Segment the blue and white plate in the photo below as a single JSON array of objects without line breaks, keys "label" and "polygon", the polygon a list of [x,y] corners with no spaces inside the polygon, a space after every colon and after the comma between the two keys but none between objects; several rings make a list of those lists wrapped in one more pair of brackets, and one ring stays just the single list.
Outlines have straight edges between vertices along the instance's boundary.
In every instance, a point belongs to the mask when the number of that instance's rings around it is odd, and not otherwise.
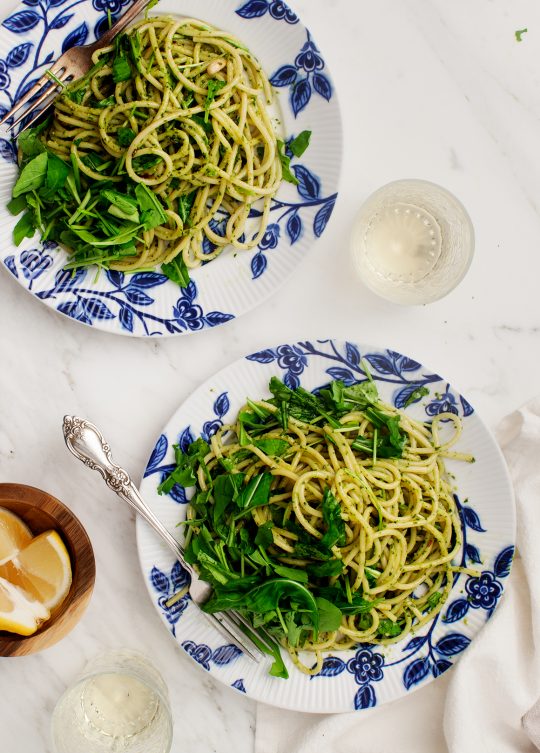
[{"label": "blue and white plate", "polygon": [[291,679],[285,680],[268,676],[269,660],[257,665],[232,646],[226,644],[187,596],[168,609],[165,602],[188,582],[185,572],[142,520],[137,520],[137,542],[144,579],[155,607],[171,635],[200,666],[218,680],[259,701],[291,709],[312,712],[342,712],[369,708],[402,697],[447,671],[460,658],[492,614],[502,594],[511,565],[515,539],[515,513],[512,489],[502,454],[492,436],[466,399],[456,392],[446,380],[414,360],[394,351],[332,340],[284,344],[257,352],[230,365],[203,384],[176,412],[157,441],[145,471],[141,489],[145,499],[174,536],[182,535],[177,523],[185,517],[187,500],[183,488],[175,486],[169,496],[159,496],[155,489],[174,464],[173,443],[185,448],[197,435],[207,438],[223,424],[231,422],[248,396],[256,399],[268,395],[268,380],[275,374],[292,387],[300,386],[312,390],[338,377],[348,383],[364,378],[360,359],[366,360],[383,399],[401,409],[416,388],[424,385],[430,393],[405,409],[412,417],[426,421],[441,412],[451,411],[463,419],[463,432],[456,449],[475,455],[475,464],[447,460],[448,471],[455,475],[464,546],[456,564],[477,569],[477,574],[456,576],[449,600],[435,620],[413,635],[389,647],[363,645],[351,651],[328,653],[320,674],[312,678],[301,673],[287,660]]},{"label": "blue and white plate", "polygon": [[[336,201],[342,151],[341,119],[334,86],[323,57],[307,29],[281,0],[182,0],[161,0],[151,13],[197,17],[238,36],[260,60],[276,91],[277,111],[287,140],[304,130],[312,130],[311,144],[301,159],[292,159],[292,169],[299,182],[297,186],[283,183],[272,203],[271,222],[257,249],[233,254],[229,249],[213,262],[193,272],[193,281],[184,291],[158,272],[125,275],[117,272],[103,272],[96,278],[95,267],[73,273],[63,270],[68,254],[54,244],[40,242],[38,235],[15,248],[11,239],[15,220],[6,209],[16,177],[15,146],[0,129],[0,260],[21,285],[50,307],[75,320],[109,332],[137,336],[180,335],[220,325],[246,312],[267,298],[286,279],[325,230]],[[72,46],[88,43],[108,27],[108,11],[115,17],[123,12],[131,0],[26,0],[0,25],[0,112],[2,116],[62,52]]]}]

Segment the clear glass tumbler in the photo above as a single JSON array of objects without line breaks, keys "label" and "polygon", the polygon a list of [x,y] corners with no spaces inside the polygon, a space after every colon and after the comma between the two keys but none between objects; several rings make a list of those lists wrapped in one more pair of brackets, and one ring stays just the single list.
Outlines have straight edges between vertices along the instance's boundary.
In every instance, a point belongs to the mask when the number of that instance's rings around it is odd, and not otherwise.
[{"label": "clear glass tumbler", "polygon": [[128,650],[117,650],[103,653],[90,662],[77,682],[62,695],[53,712],[51,729],[54,753],[169,753],[172,743],[173,724],[166,686],[160,674],[142,654]]},{"label": "clear glass tumbler", "polygon": [[409,179],[392,182],[375,191],[361,207],[355,222],[352,235],[352,250],[354,262],[363,282],[375,293],[386,299],[399,304],[426,304],[441,298],[455,288],[467,272],[474,254],[474,229],[468,213],[457,198],[441,186],[424,180]]}]

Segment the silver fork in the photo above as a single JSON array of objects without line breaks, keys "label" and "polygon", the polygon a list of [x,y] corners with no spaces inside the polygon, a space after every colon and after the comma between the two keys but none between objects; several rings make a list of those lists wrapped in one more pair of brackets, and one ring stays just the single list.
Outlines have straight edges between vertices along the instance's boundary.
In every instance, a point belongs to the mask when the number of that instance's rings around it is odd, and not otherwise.
[{"label": "silver fork", "polygon": [[[107,46],[146,6],[150,0],[134,0],[133,4],[117,22],[98,40],[91,44],[71,48],[64,53],[60,57],[22,98],[18,100],[7,114],[0,121],[1,126],[15,114],[38,93],[43,90],[42,94],[13,122],[5,127],[11,131],[21,122],[23,118],[39,109],[40,105],[50,98],[47,107],[51,104],[57,94],[61,89],[58,82],[63,84],[81,77],[92,68],[92,54],[97,50]],[[26,128],[33,124],[46,108],[41,108],[25,126]]]},{"label": "silver fork", "polygon": [[[212,587],[200,578],[195,570],[185,561],[183,548],[158,519],[142,498],[138,490],[127,472],[112,461],[111,448],[95,425],[81,418],[74,416],[65,416],[63,420],[63,434],[68,449],[88,467],[99,472],[109,487],[140,514],[169,547],[191,577],[189,593],[193,602],[200,606],[208,599],[212,592]],[[255,630],[251,624],[237,612],[231,611],[211,614],[202,612],[225,637],[257,662],[264,654],[257,645],[244,631],[245,628],[265,644],[265,637]]]}]

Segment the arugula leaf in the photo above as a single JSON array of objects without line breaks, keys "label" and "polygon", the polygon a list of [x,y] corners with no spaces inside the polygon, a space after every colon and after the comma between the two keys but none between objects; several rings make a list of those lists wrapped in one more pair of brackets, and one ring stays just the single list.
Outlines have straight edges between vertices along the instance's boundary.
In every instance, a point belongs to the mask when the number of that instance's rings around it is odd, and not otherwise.
[{"label": "arugula leaf", "polygon": [[269,384],[269,389],[273,396],[273,403],[280,408],[281,423],[284,428],[287,428],[288,415],[294,418],[308,423],[319,420],[322,417],[335,428],[339,428],[339,422],[328,413],[324,404],[319,398],[301,387],[293,390],[288,387],[276,377],[272,377]]},{"label": "arugula leaf", "polygon": [[23,195],[19,196],[19,197],[12,199],[8,202],[7,207],[8,211],[14,216],[19,214],[27,208],[27,204],[26,197]]},{"label": "arugula leaf", "polygon": [[295,157],[301,157],[308,147],[312,133],[311,131],[304,130],[296,137],[289,143],[289,148]]},{"label": "arugula leaf", "polygon": [[45,187],[52,192],[55,192],[64,187],[67,178],[70,172],[70,167],[61,159],[56,154],[49,153],[46,172]]},{"label": "arugula leaf", "polygon": [[426,602],[426,606],[428,610],[433,610],[439,603],[443,595],[443,592],[436,591],[429,596]]},{"label": "arugula leaf", "polygon": [[105,189],[100,192],[100,196],[109,203],[108,212],[113,216],[130,221],[138,225],[140,220],[137,201],[128,195],[121,193],[113,189]]},{"label": "arugula leaf", "polygon": [[393,637],[397,636],[401,633],[403,628],[398,623],[391,620],[387,618],[380,620],[377,630],[377,634],[386,637]]},{"label": "arugula leaf", "polygon": [[307,571],[296,568],[286,566],[278,565],[274,565],[273,568],[276,574],[284,578],[290,579],[302,583],[308,583],[308,576]]},{"label": "arugula leaf", "polygon": [[188,222],[190,214],[197,192],[197,190],[195,190],[190,193],[186,195],[178,197],[178,213],[184,225]]},{"label": "arugula leaf", "polygon": [[270,488],[274,478],[270,473],[264,472],[253,477],[242,490],[236,499],[237,506],[243,511],[249,510],[268,504],[270,493]]},{"label": "arugula leaf", "polygon": [[204,107],[204,121],[208,123],[209,110],[211,105],[219,91],[226,85],[226,81],[218,79],[209,79],[207,87],[207,94]]},{"label": "arugula leaf", "polygon": [[326,488],[323,494],[322,507],[323,520],[327,529],[321,540],[321,545],[326,546],[329,550],[333,545],[345,546],[346,540],[345,524],[341,516],[341,508],[338,502],[330,490]]},{"label": "arugula leaf", "polygon": [[116,137],[119,145],[123,147],[127,147],[131,144],[134,139],[136,135],[134,131],[129,127],[119,127],[116,133]]},{"label": "arugula leaf", "polygon": [[26,211],[16,224],[13,231],[13,237],[15,245],[19,246],[23,239],[27,238],[31,238],[34,236],[36,228],[34,222],[33,215],[30,211]]},{"label": "arugula leaf", "polygon": [[213,492],[214,500],[213,515],[214,525],[218,525],[221,521],[228,506],[236,501],[244,481],[245,473],[231,473],[221,475],[216,478],[214,482]]},{"label": "arugula leaf", "polygon": [[47,171],[48,155],[46,152],[42,152],[28,162],[21,172],[14,186],[12,194],[14,198],[33,190],[40,188],[44,183]]},{"label": "arugula leaf", "polygon": [[112,95],[108,97],[98,101],[93,104],[94,107],[99,108],[105,108],[116,104],[116,99],[114,95]]},{"label": "arugula leaf", "polygon": [[112,64],[112,76],[115,84],[132,79],[132,72],[128,57],[126,53],[127,43],[127,36],[124,34],[119,34],[115,39],[115,43],[114,56]]},{"label": "arugula leaf", "polygon": [[413,391],[409,396],[405,402],[403,407],[407,407],[411,404],[420,400],[424,396],[429,395],[429,390],[426,386],[421,386]]},{"label": "arugula leaf", "polygon": [[307,565],[306,570],[311,578],[315,578],[334,577],[340,575],[343,571],[344,565],[341,559],[332,559],[318,564],[311,564]]},{"label": "arugula leaf", "polygon": [[162,273],[182,288],[186,288],[190,282],[190,278],[188,269],[183,259],[181,253],[170,262],[162,264],[161,269]]},{"label": "arugula leaf", "polygon": [[[139,156],[135,156],[132,161],[132,165],[135,171],[136,172],[140,171],[144,172],[149,170],[157,165],[162,161],[162,157],[158,155],[154,154],[144,154]],[[142,183],[137,185],[143,185]]]},{"label": "arugula leaf", "polygon": [[47,150],[44,145],[40,140],[39,135],[42,131],[44,127],[48,126],[51,118],[47,118],[43,123],[33,128],[28,129],[22,132],[18,137],[17,143],[18,147],[22,153],[23,157],[28,158],[32,158]]},{"label": "arugula leaf", "polygon": [[316,600],[319,616],[319,630],[324,633],[337,631],[341,625],[343,615],[340,609],[333,603],[322,597],[317,597]]},{"label": "arugula leaf", "polygon": [[213,128],[212,124],[199,115],[193,114],[191,116],[191,120],[203,129],[207,133],[213,133]]},{"label": "arugula leaf", "polygon": [[158,487],[158,494],[168,494],[177,483],[183,487],[192,486],[196,483],[195,469],[199,465],[204,465],[204,459],[210,449],[208,444],[201,437],[189,445],[186,453],[183,453],[177,445],[175,445],[175,453],[176,467],[164,480]]},{"label": "arugula leaf", "polygon": [[135,190],[135,196],[142,214],[141,219],[145,230],[149,230],[160,225],[164,225],[168,222],[168,218],[157,196],[143,183],[137,183]]},{"label": "arugula leaf", "polygon": [[285,440],[275,439],[270,438],[268,439],[253,440],[252,444],[266,454],[270,456],[278,457],[283,455],[290,447],[289,443]]},{"label": "arugula leaf", "polygon": [[288,182],[298,186],[299,182],[295,175],[292,172],[290,168],[290,158],[285,152],[286,144],[282,141],[277,139],[278,153],[282,168],[282,179]]},{"label": "arugula leaf", "polygon": [[274,542],[272,531],[274,525],[271,520],[258,527],[254,542],[258,546],[265,550]]}]

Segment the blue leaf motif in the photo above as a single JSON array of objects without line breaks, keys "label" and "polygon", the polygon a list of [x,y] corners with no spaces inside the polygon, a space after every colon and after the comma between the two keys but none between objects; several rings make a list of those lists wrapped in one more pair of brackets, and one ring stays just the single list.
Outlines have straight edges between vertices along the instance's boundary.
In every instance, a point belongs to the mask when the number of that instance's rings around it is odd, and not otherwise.
[{"label": "blue leaf motif", "polygon": [[300,386],[300,382],[297,376],[290,371],[287,371],[284,376],[283,381],[290,389],[296,389]]},{"label": "blue leaf motif", "polygon": [[287,223],[286,227],[287,233],[289,237],[291,245],[295,243],[300,237],[302,232],[302,222],[300,217],[297,211],[294,211],[290,216]]},{"label": "blue leaf motif", "polygon": [[471,544],[467,544],[466,549],[466,555],[472,563],[478,564],[482,564],[482,559],[481,561],[480,553],[477,547]]},{"label": "blue leaf motif", "polygon": [[441,659],[436,661],[432,667],[432,673],[435,678],[439,676],[452,667],[452,663],[445,659]]},{"label": "blue leaf motif", "polygon": [[296,82],[291,92],[291,104],[295,117],[306,107],[310,100],[312,92],[310,83],[306,77]]},{"label": "blue leaf motif", "polygon": [[152,584],[155,589],[159,592],[164,594],[168,594],[170,588],[169,584],[169,580],[166,575],[155,566],[151,569],[150,579]]},{"label": "blue leaf motif", "polygon": [[11,142],[6,139],[0,138],[0,157],[5,160],[9,162],[16,162],[16,158],[15,154],[14,149]]},{"label": "blue leaf motif", "polygon": [[89,298],[81,302],[87,315],[93,319],[106,320],[114,318],[114,314],[109,309],[99,298]]},{"label": "blue leaf motif", "polygon": [[140,306],[146,306],[152,304],[155,300],[149,296],[138,288],[130,283],[124,290],[126,297],[131,303]]},{"label": "blue leaf motif", "polygon": [[[408,402],[412,394],[423,385],[416,383],[412,383],[399,390],[396,394],[393,401],[396,408],[404,408],[406,403],[409,404]],[[419,397],[412,401],[413,404],[420,401],[423,398]]]},{"label": "blue leaf motif", "polygon": [[420,637],[415,637],[411,639],[403,649],[402,648],[403,652],[410,651],[416,651],[426,642],[427,638],[426,636],[418,636]]},{"label": "blue leaf motif", "polygon": [[497,577],[501,578],[509,575],[514,554],[514,546],[508,546],[496,558],[494,566],[494,571]]},{"label": "blue leaf motif", "polygon": [[321,669],[317,675],[311,677],[334,677],[342,673],[346,667],[346,662],[339,658],[334,656],[331,656],[324,658]]},{"label": "blue leaf motif", "polygon": [[275,353],[272,350],[269,349],[261,351],[248,355],[246,358],[247,360],[254,361],[265,364],[270,363],[274,361],[276,357]]},{"label": "blue leaf motif", "polygon": [[469,610],[469,602],[465,599],[459,599],[451,603],[443,617],[443,622],[448,623],[452,623],[462,619]]},{"label": "blue leaf motif", "polygon": [[360,352],[356,346],[350,342],[346,342],[345,350],[346,354],[346,359],[349,364],[354,367],[359,366],[361,358]]},{"label": "blue leaf motif", "polygon": [[386,375],[394,374],[395,372],[394,367],[390,359],[382,355],[378,354],[368,354],[364,357],[374,369],[381,374]]},{"label": "blue leaf motif", "polygon": [[414,360],[404,356],[400,361],[399,366],[400,371],[413,371],[417,370],[421,368],[421,364],[420,364]]},{"label": "blue leaf motif", "polygon": [[318,238],[322,235],[331,216],[335,205],[335,199],[330,201],[325,202],[321,208],[316,213],[313,224],[314,233]]},{"label": "blue leaf motif", "polygon": [[361,687],[357,692],[354,699],[354,706],[355,710],[370,708],[376,706],[376,697],[374,689],[371,685],[368,684]]},{"label": "blue leaf motif", "polygon": [[180,435],[178,439],[178,444],[182,452],[186,453],[190,444],[194,442],[195,439],[189,427],[186,427]]},{"label": "blue leaf motif", "polygon": [[73,18],[73,14],[63,15],[58,17],[52,21],[50,25],[50,29],[61,29]]},{"label": "blue leaf motif", "polygon": [[277,70],[270,78],[270,83],[276,87],[282,87],[289,86],[295,82],[298,74],[297,69],[292,65],[284,65]]},{"label": "blue leaf motif", "polygon": [[345,384],[349,385],[355,382],[355,378],[351,371],[347,369],[339,367],[333,367],[326,370],[326,373],[334,379],[337,380],[342,380]]},{"label": "blue leaf motif", "polygon": [[86,314],[79,300],[60,303],[57,308],[57,311],[86,324],[92,325],[92,319]]},{"label": "blue leaf motif", "polygon": [[231,687],[235,688],[241,692],[246,693],[246,691],[243,679],[240,678],[232,683]]},{"label": "blue leaf motif", "polygon": [[426,658],[419,658],[408,665],[405,670],[403,676],[403,684],[408,691],[412,686],[417,684],[426,677],[430,669],[430,661]]},{"label": "blue leaf motif", "polygon": [[124,282],[125,276],[123,272],[115,270],[106,270],[106,276],[109,281],[116,287],[121,288]]},{"label": "blue leaf motif", "polygon": [[64,40],[62,46],[62,52],[65,52],[69,49],[74,46],[80,46],[85,44],[89,34],[88,27],[84,21],[81,25],[71,32],[67,36]]},{"label": "blue leaf motif", "polygon": [[226,414],[229,409],[230,404],[227,392],[223,392],[219,396],[214,403],[213,408],[215,415],[221,418]]},{"label": "blue leaf motif", "polygon": [[132,310],[126,306],[121,306],[119,313],[119,320],[122,328],[129,332],[133,332],[134,324],[134,319]]},{"label": "blue leaf motif", "polygon": [[152,288],[166,283],[168,279],[165,275],[155,272],[139,272],[132,275],[130,279],[129,287],[135,286],[139,288]]},{"label": "blue leaf motif", "polygon": [[252,257],[251,263],[252,279],[257,279],[263,274],[266,269],[267,265],[267,260],[265,256],[260,252],[259,252]]},{"label": "blue leaf motif", "polygon": [[190,578],[188,573],[178,560],[174,565],[171,571],[171,582],[174,590],[176,591],[181,589],[185,587],[190,582]]},{"label": "blue leaf motif", "polygon": [[320,180],[314,175],[303,165],[296,165],[292,168],[294,173],[299,182],[297,188],[298,191],[301,196],[306,199],[314,199],[319,197],[320,191]]},{"label": "blue leaf motif", "polygon": [[21,66],[25,63],[34,44],[29,42],[17,46],[8,53],[6,60],[7,65],[12,68]]},{"label": "blue leaf motif", "polygon": [[209,662],[212,656],[212,652],[209,646],[203,643],[199,644],[189,640],[186,640],[181,644],[185,651],[197,662],[207,670],[210,670]]},{"label": "blue leaf motif", "polygon": [[232,644],[221,646],[214,650],[211,659],[217,666],[222,666],[230,663],[240,656],[242,652],[239,648]]},{"label": "blue leaf motif", "polygon": [[205,318],[206,323],[211,327],[218,326],[231,320],[234,319],[234,315],[216,311],[208,313]]},{"label": "blue leaf motif", "polygon": [[332,87],[330,82],[327,77],[323,74],[318,72],[313,73],[313,87],[318,94],[328,101],[332,98]]},{"label": "blue leaf motif", "polygon": [[161,434],[152,452],[144,474],[145,477],[155,472],[156,469],[165,458],[168,448],[168,441],[165,434]]},{"label": "blue leaf motif", "polygon": [[81,268],[74,271],[70,270],[60,270],[56,273],[54,289],[57,292],[61,292],[67,290],[72,290],[86,275],[86,268]]},{"label": "blue leaf motif", "polygon": [[460,400],[462,407],[464,416],[468,416],[472,414],[474,411],[473,407],[470,404],[464,397],[460,396]]},{"label": "blue leaf motif", "polygon": [[244,18],[249,19],[263,16],[268,10],[268,0],[250,0],[234,12]]},{"label": "blue leaf motif", "polygon": [[189,301],[194,301],[197,296],[197,288],[192,279],[187,286],[183,291],[182,296]]},{"label": "blue leaf motif", "polygon": [[33,11],[24,10],[10,16],[2,22],[2,25],[10,31],[14,33],[24,33],[34,28],[39,23],[41,19],[39,15]]},{"label": "blue leaf motif", "polygon": [[38,5],[39,4],[39,0],[22,0],[22,4],[30,7],[34,7]]},{"label": "blue leaf motif", "polygon": [[187,500],[184,487],[177,484],[175,484],[170,491],[168,496],[169,496],[178,504],[186,504],[188,500]]},{"label": "blue leaf motif", "polygon": [[464,635],[459,633],[450,633],[439,640],[434,649],[445,656],[451,656],[461,652],[466,649],[470,642],[470,639]]},{"label": "blue leaf motif", "polygon": [[14,276],[18,279],[18,273],[16,267],[15,260],[14,256],[8,256],[4,261],[5,264],[8,269],[12,274]]},{"label": "blue leaf motif", "polygon": [[65,0],[48,0],[48,3],[50,7],[57,7],[65,3],[67,1]]},{"label": "blue leaf motif", "polygon": [[463,520],[467,526],[474,530],[478,532],[484,532],[487,530],[482,527],[481,522],[478,515],[472,508],[468,507],[462,507]]}]

